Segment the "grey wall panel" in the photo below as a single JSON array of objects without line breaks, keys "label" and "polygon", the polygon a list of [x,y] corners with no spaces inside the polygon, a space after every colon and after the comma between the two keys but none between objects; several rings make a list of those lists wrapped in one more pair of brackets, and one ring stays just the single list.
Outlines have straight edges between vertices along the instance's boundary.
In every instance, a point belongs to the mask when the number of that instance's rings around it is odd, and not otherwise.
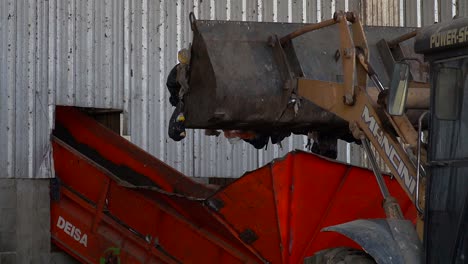
[{"label": "grey wall panel", "polygon": [[[243,11],[245,7],[243,4],[246,3],[242,0],[231,0],[228,6],[229,6],[229,16],[230,20],[239,21],[243,20]],[[205,19],[209,19],[209,17],[201,17],[199,18]]]},{"label": "grey wall panel", "polygon": [[33,178],[51,176],[37,174],[49,146],[49,136],[53,118],[54,104],[107,108],[123,108],[123,34],[123,1],[90,1],[70,0],[66,1],[50,0],[31,0],[9,1],[0,1],[1,22],[0,27],[0,143],[0,163],[1,177]]},{"label": "grey wall panel", "polygon": [[33,177],[47,146],[49,128],[48,93],[48,71],[47,67],[48,57],[47,37],[48,33],[48,1],[1,1],[0,6],[1,17],[0,34],[0,145],[0,165],[1,177]]},{"label": "grey wall panel", "polygon": [[362,8],[362,1],[360,0],[347,0],[347,11],[350,11],[355,12],[359,14],[362,20],[363,15]]},{"label": "grey wall panel", "polygon": [[422,13],[421,17],[422,21],[422,26],[430,25],[434,23],[435,14],[434,13],[434,0],[424,0],[426,1],[421,1],[421,5]]},{"label": "grey wall panel", "polygon": [[417,7],[417,0],[406,0],[404,8],[405,8],[404,25],[409,26],[417,26],[417,20],[418,16]]},{"label": "grey wall panel", "polygon": [[216,1],[215,2],[215,19],[218,20],[225,20],[227,16],[227,0],[218,0]]},{"label": "grey wall panel", "polygon": [[274,1],[270,0],[259,0],[259,4],[260,2],[262,6],[262,21],[270,22],[274,21],[274,5],[275,5]]},{"label": "grey wall panel", "polygon": [[321,21],[329,19],[333,17],[333,14],[332,5],[334,1],[330,0],[321,0]]},{"label": "grey wall panel", "polygon": [[248,21],[258,21],[259,8],[259,4],[257,0],[244,0],[246,5],[245,10],[245,19]]},{"label": "grey wall panel", "polygon": [[466,0],[458,0],[457,3],[457,12],[458,16],[463,17],[464,17],[468,16],[468,1]]},{"label": "grey wall panel", "polygon": [[47,52],[49,48],[48,44],[49,24],[48,26],[49,8],[47,5],[47,1],[37,1],[37,49],[35,62],[37,71],[34,95],[34,101],[35,110],[33,112],[31,123],[35,125],[34,133],[32,134],[30,144],[35,147],[31,149],[30,158],[28,161],[30,169],[29,176],[32,177],[46,177],[50,175],[36,175],[35,172],[40,167],[45,155],[48,154],[47,150],[49,147],[49,128],[53,124],[51,112],[48,109],[53,109],[53,105],[49,103],[53,101],[53,97],[50,97],[48,93],[49,75],[48,62],[49,56]]},{"label": "grey wall panel", "polygon": [[10,31],[12,27],[11,25],[13,21],[10,17],[12,5],[11,1],[1,1],[0,4],[0,77],[0,152],[0,169],[3,173],[2,177],[6,177],[7,175],[11,175],[11,159],[10,155],[11,151],[10,142],[13,133],[10,129],[11,108],[10,104],[11,100],[10,97],[12,93],[11,74],[11,68],[13,64],[12,59],[12,51],[15,47],[11,43]]},{"label": "grey wall panel", "polygon": [[305,0],[306,2],[306,21],[304,22],[310,23],[314,23],[318,22],[317,15],[318,14],[317,9],[317,0]]},{"label": "grey wall panel", "polygon": [[303,17],[303,2],[306,0],[291,0],[291,22],[299,23],[303,23],[304,22]]},{"label": "grey wall panel", "polygon": [[103,0],[87,1],[75,0],[59,1],[47,1],[47,5],[53,5],[55,16],[48,16],[49,23],[56,29],[55,34],[50,36],[49,43],[53,42],[56,48],[53,53],[56,57],[55,87],[57,104],[68,105],[75,105],[87,107],[114,108],[123,108],[122,98],[123,94],[123,65],[122,61],[123,35],[123,11],[124,1],[115,1]]},{"label": "grey wall panel", "polygon": [[455,14],[452,14],[453,5],[454,3],[450,0],[438,0],[439,8],[439,21],[442,22],[448,21],[452,19]]},{"label": "grey wall panel", "polygon": [[[35,24],[32,20],[34,19],[35,3],[29,3],[25,1],[19,1],[15,3],[17,8],[16,17],[16,35],[17,39],[16,46],[15,88],[20,87],[24,89],[15,89],[15,124],[16,138],[14,147],[15,155],[15,169],[13,173],[16,175],[29,175],[28,171],[31,165],[28,161],[30,148],[30,140],[31,132],[34,128],[30,121],[31,116],[30,112],[34,106],[32,103],[34,101],[33,92],[34,86],[33,82],[36,68],[32,65],[31,56],[34,56],[35,50],[30,47],[35,45],[35,39],[36,29]],[[22,164],[28,164],[28,166],[19,166]]]},{"label": "grey wall panel", "polygon": [[290,4],[288,0],[277,0],[277,12],[276,16],[277,18],[277,22],[289,22],[289,12]]},{"label": "grey wall panel", "polygon": [[368,1],[352,1],[352,7],[354,10],[358,10],[361,15],[363,23],[367,25],[392,26],[399,26],[400,22],[400,11],[399,7],[400,1],[398,0],[380,1],[382,0],[370,0]]},{"label": "grey wall panel", "polygon": [[348,1],[342,0],[336,0],[335,5],[335,11],[347,11],[347,6],[349,5]]}]

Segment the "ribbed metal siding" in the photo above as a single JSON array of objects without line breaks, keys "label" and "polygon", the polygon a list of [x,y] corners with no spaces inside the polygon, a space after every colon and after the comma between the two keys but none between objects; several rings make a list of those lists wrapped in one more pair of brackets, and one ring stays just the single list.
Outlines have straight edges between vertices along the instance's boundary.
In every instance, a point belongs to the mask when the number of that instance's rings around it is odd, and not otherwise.
[{"label": "ribbed metal siding", "polygon": [[123,108],[122,100],[123,96],[123,58],[122,54],[123,40],[123,1],[108,0],[98,1],[68,0],[49,1],[49,43],[52,47],[50,56],[54,57],[54,61],[50,66],[55,66],[53,72],[55,76],[50,80],[56,95],[56,104],[106,108]]},{"label": "ribbed metal siding", "polygon": [[0,177],[35,177],[34,173],[48,144],[49,110],[48,81],[49,77],[48,62],[48,1],[11,1],[2,0],[0,4],[0,146]]},{"label": "ribbed metal siding", "polygon": [[[368,24],[401,25],[425,25],[451,18],[454,9],[462,16],[468,13],[467,3],[461,0],[454,6],[452,1],[351,0],[229,0],[51,0],[1,0],[0,5],[0,163],[0,177],[33,178],[47,176],[37,173],[48,147],[49,135],[55,104],[74,105],[86,107],[125,109],[125,130],[131,134],[131,140],[186,174],[196,176],[223,177],[237,177],[247,170],[254,169],[295,148],[302,149],[306,142],[305,137],[297,136],[285,140],[282,147],[269,145],[268,150],[257,151],[247,144],[240,142],[233,144],[222,138],[205,137],[202,131],[190,131],[186,140],[177,144],[167,138],[166,125],[172,111],[167,102],[165,79],[168,72],[176,62],[176,51],[190,44],[191,32],[187,13],[194,11],[199,19],[217,19],[294,22],[314,22],[330,18],[335,10],[359,10],[363,15],[363,21]],[[362,157],[360,149],[340,142],[340,159],[359,163]]]},{"label": "ribbed metal siding", "polygon": [[32,178],[51,176],[38,173],[44,156],[48,154],[50,129],[53,124],[54,104],[104,108],[123,108],[123,32],[123,1],[37,0],[1,0],[0,5],[0,158],[0,177]]}]

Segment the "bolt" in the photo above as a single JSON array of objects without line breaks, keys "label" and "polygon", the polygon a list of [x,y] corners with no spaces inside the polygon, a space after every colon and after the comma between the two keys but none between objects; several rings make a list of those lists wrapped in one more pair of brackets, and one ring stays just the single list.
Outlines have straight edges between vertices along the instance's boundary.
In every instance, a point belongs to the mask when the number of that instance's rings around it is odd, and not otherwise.
[{"label": "bolt", "polygon": [[354,100],[352,96],[348,94],[347,94],[343,97],[344,103],[344,104],[349,105],[350,105],[350,106],[354,104]]},{"label": "bolt", "polygon": [[340,22],[341,20],[341,13],[335,12],[333,16],[333,18],[336,22]]},{"label": "bolt", "polygon": [[351,12],[346,12],[346,18],[349,22],[354,23],[355,23],[357,19],[357,15],[355,13]]},{"label": "bolt", "polygon": [[348,58],[350,58],[354,56],[354,49],[352,48],[345,48],[343,52],[345,57]]}]

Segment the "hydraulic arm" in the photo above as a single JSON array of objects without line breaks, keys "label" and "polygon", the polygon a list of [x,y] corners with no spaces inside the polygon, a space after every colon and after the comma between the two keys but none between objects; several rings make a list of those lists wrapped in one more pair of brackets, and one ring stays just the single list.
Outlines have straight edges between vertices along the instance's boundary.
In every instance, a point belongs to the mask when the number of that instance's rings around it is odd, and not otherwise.
[{"label": "hydraulic arm", "polygon": [[[424,193],[419,191],[419,172],[420,153],[418,148],[418,163],[412,160],[414,150],[420,146],[418,135],[409,120],[404,114],[400,116],[391,116],[384,108],[385,100],[379,100],[377,105],[366,92],[368,74],[381,93],[385,91],[377,75],[368,63],[369,54],[363,30],[358,18],[348,13],[337,13],[334,18],[335,22],[340,24],[340,43],[339,56],[343,61],[344,82],[342,83],[297,78],[297,92],[299,96],[311,101],[316,105],[327,111],[331,112],[349,123],[349,128],[353,136],[360,141],[367,153],[383,198],[383,207],[387,216],[385,228],[379,233],[390,235],[391,239],[384,244],[388,246],[395,245],[393,252],[399,259],[394,263],[417,263],[421,258],[421,232],[417,232],[404,218],[400,207],[397,201],[388,191],[370,145],[374,147],[406,193],[421,213],[422,204],[418,203],[423,200],[415,196]],[[357,241],[380,263],[387,263],[379,250],[375,250],[376,241],[366,244],[367,239],[366,234],[375,233],[369,226],[375,225],[377,220],[358,220],[328,228],[328,231],[339,232]],[[347,22],[352,22],[353,38],[352,38]],[[422,215],[419,213],[418,228],[422,223]],[[400,143],[392,129],[396,132],[402,142]],[[410,146],[405,149],[402,144]],[[355,75],[357,80],[353,81]],[[356,232],[351,230],[360,230]]]},{"label": "hydraulic arm", "polygon": [[[307,26],[280,39],[282,44],[307,32],[338,23],[339,27],[340,41],[339,57],[342,61],[344,75],[342,83],[307,79],[308,78],[297,78],[297,94],[312,102],[323,109],[333,113],[349,123],[349,127],[355,138],[359,140],[368,139],[373,146],[384,160],[410,198],[415,202],[416,182],[416,167],[407,152],[396,138],[384,124],[390,123],[403,141],[411,147],[417,147],[417,133],[405,115],[393,117],[385,113],[384,109],[375,105],[375,103],[367,93],[367,76],[369,75],[380,91],[384,89],[378,77],[368,63],[369,54],[363,29],[359,19],[352,14],[353,13],[337,13],[331,21],[325,21],[314,26]],[[348,22],[352,23],[352,33],[348,26]]]},{"label": "hydraulic arm", "polygon": [[[416,191],[416,167],[409,154],[398,140],[396,136],[392,133],[387,124],[391,124],[393,128],[401,138],[404,144],[408,145],[411,149],[417,147],[417,133],[406,116],[389,116],[383,108],[376,104],[367,93],[367,80],[368,74],[381,92],[384,89],[377,75],[368,63],[369,53],[363,28],[358,18],[352,14],[353,13],[337,13],[333,19],[314,26],[307,26],[280,39],[283,44],[304,33],[334,24],[339,24],[340,43],[339,56],[342,61],[344,77],[343,83],[307,79],[302,77],[297,78],[297,94],[325,110],[333,113],[349,123],[349,127],[354,137],[359,140],[368,140],[384,160],[386,164],[412,201],[416,201],[415,195]],[[347,22],[352,22],[351,32]]]}]

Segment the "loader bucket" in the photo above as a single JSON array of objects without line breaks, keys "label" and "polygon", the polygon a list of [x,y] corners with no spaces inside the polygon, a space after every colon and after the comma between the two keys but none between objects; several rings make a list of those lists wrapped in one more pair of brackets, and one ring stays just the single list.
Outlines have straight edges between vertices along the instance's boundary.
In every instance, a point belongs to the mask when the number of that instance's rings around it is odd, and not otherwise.
[{"label": "loader bucket", "polygon": [[[313,130],[318,131],[336,131],[342,129],[347,132],[347,124],[341,119],[330,113],[323,111],[313,104],[302,99],[296,114],[291,101],[292,88],[286,87],[272,47],[268,45],[269,37],[275,35],[281,37],[305,25],[304,24],[257,22],[215,21],[198,20],[192,22],[193,40],[191,51],[191,70],[188,93],[184,97],[185,102],[186,124],[187,128],[246,129],[257,131],[287,130],[292,132]],[[327,81],[342,82],[342,62],[336,55],[340,42],[338,26],[334,25],[300,36],[292,41],[292,46],[288,55],[293,61],[298,60],[297,70],[306,78]],[[414,30],[414,28],[382,27],[364,27],[370,51],[370,62],[385,85],[390,81],[377,48],[377,42],[383,39],[391,39]],[[401,44],[408,47],[405,52],[412,50],[413,40]],[[408,52],[405,56],[414,56]]]}]

